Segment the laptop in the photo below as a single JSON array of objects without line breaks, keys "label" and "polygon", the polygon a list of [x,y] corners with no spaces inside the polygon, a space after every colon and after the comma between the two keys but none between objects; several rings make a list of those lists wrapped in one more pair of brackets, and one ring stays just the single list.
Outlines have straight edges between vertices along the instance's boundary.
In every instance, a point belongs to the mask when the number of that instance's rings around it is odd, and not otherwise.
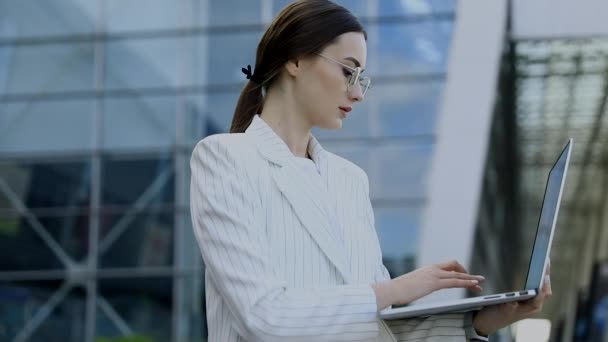
[{"label": "laptop", "polygon": [[471,311],[481,309],[482,307],[515,301],[522,301],[535,297],[542,288],[548,259],[556,225],[561,198],[564,186],[572,148],[573,140],[570,138],[549,173],[544,195],[540,216],[528,270],[525,288],[512,292],[487,295],[455,300],[415,304],[397,308],[388,308],[380,311],[380,317],[386,320],[425,316],[436,314]]}]

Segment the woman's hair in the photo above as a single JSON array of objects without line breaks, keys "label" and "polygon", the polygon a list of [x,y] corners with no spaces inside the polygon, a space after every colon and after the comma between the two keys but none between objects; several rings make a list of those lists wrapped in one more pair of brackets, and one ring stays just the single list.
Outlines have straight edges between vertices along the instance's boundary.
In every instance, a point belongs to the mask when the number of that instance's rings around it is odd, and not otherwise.
[{"label": "woman's hair", "polygon": [[367,40],[366,34],[357,18],[345,8],[327,0],[299,0],[285,7],[275,18],[262,37],[257,48],[256,60],[253,75],[242,91],[235,110],[231,126],[230,133],[243,133],[252,121],[254,116],[262,111],[263,105],[263,96],[262,89],[267,90],[279,74],[283,65],[293,59],[311,56],[320,52],[340,35],[350,32],[362,32]]}]

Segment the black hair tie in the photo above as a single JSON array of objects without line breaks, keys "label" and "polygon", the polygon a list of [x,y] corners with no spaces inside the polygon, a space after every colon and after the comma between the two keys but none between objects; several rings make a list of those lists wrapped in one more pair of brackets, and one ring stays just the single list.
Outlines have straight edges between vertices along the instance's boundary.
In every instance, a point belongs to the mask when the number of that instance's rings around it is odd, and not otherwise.
[{"label": "black hair tie", "polygon": [[251,65],[247,65],[247,68],[243,68],[241,69],[244,74],[245,74],[247,79],[252,81],[256,83],[260,83],[260,81],[258,77],[253,73],[251,69]]}]

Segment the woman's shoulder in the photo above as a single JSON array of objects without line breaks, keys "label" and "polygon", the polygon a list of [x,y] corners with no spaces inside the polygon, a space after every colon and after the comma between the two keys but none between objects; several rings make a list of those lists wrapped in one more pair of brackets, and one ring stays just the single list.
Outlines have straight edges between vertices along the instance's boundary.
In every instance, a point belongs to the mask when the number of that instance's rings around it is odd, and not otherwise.
[{"label": "woman's shoulder", "polygon": [[324,151],[327,153],[328,159],[332,164],[336,165],[344,170],[348,174],[358,178],[366,182],[368,178],[367,174],[361,167],[349,160],[334,153],[328,151]]},{"label": "woman's shoulder", "polygon": [[221,133],[208,136],[198,142],[196,148],[201,148],[198,146],[205,146],[203,145],[212,146],[223,147],[231,150],[232,151],[238,151],[242,149],[251,149],[253,145],[250,141],[251,137],[244,133]]},{"label": "woman's shoulder", "polygon": [[198,142],[193,151],[193,156],[199,153],[204,154],[209,154],[209,153],[229,159],[236,159],[247,158],[255,154],[255,149],[254,145],[250,140],[251,138],[247,135],[243,133],[221,133],[208,136]]}]

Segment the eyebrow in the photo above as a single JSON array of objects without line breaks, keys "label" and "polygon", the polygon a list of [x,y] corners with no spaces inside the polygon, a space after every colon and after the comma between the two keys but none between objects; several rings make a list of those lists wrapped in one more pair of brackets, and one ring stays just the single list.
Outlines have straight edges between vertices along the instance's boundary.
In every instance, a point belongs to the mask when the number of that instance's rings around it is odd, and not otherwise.
[{"label": "eyebrow", "polygon": [[[360,63],[356,58],[352,57],[346,57],[343,59],[351,61],[355,64],[356,67],[360,67]],[[365,70],[363,69],[360,71],[362,72]]]}]

